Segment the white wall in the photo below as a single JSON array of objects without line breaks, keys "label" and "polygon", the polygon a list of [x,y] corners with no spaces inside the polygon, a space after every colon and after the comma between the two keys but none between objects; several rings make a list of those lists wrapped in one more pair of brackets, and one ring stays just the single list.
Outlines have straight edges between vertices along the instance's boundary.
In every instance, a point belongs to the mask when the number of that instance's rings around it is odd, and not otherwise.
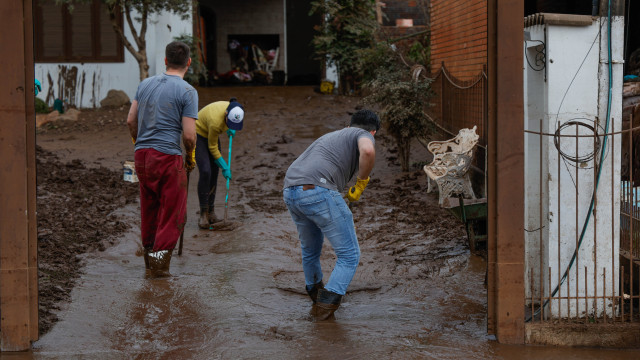
[{"label": "white wall", "polygon": [[[540,266],[541,257],[546,265],[548,254],[549,222],[548,205],[548,182],[542,178],[544,173],[540,166],[540,160],[548,158],[548,139],[532,133],[525,133],[524,140],[526,170],[525,175],[525,189],[526,193],[525,210],[525,275],[528,282],[533,278],[534,287],[526,286],[524,296],[539,299],[541,295],[539,283],[546,284],[540,279],[546,279],[548,275],[548,266]],[[524,63],[524,79],[525,129],[537,132],[544,130],[547,124],[545,112],[547,108],[547,88],[545,84],[545,78],[544,63],[536,63],[537,47],[541,44],[537,41],[544,41],[544,25],[537,25],[528,28],[532,41],[525,42],[523,50],[535,69],[528,65],[526,57]]]},{"label": "white wall", "polygon": [[[101,101],[111,89],[123,90],[132,100],[140,81],[138,63],[125,47],[124,52],[124,62],[118,63],[35,63],[35,76],[42,84],[42,92],[37,96],[52,105],[54,98],[66,99],[72,105],[83,108],[99,107]],[[192,34],[192,23],[190,15],[188,19],[184,20],[178,15],[166,13],[152,15],[148,20],[147,37],[147,54],[149,66],[149,75],[152,76],[165,71],[164,58],[165,45],[181,34]],[[125,32],[130,41],[135,45],[125,20]]]},{"label": "white wall", "polygon": [[[558,284],[572,258],[586,220],[596,181],[596,164],[594,160],[577,163],[562,159],[552,137],[525,134],[525,227],[525,257],[527,295],[547,297]],[[541,128],[546,134],[554,134],[560,125],[572,120],[598,127],[601,135],[605,130],[608,84],[606,18],[587,26],[540,25],[527,28],[533,38],[546,42],[546,71],[533,73],[525,61],[526,102],[525,129],[536,132]],[[605,290],[609,296],[620,293],[611,286],[619,283],[618,276],[620,185],[620,137],[614,141],[609,137],[605,152],[605,158],[598,188],[595,214],[591,216],[576,260],[556,297],[602,296]],[[613,120],[608,130],[621,128],[622,51],[623,17],[613,19],[613,76],[614,80],[611,116]],[[611,317],[613,309],[608,301],[579,300],[552,301],[545,314],[555,317],[600,316],[606,311]],[[583,155],[594,149],[593,137],[575,137],[575,135],[593,135],[591,131],[582,126],[571,126],[561,133],[573,137],[560,137],[560,149],[569,154]],[[602,21],[602,36],[598,35]],[[532,287],[530,274],[534,274]],[[601,158],[598,151],[596,161]]]}]

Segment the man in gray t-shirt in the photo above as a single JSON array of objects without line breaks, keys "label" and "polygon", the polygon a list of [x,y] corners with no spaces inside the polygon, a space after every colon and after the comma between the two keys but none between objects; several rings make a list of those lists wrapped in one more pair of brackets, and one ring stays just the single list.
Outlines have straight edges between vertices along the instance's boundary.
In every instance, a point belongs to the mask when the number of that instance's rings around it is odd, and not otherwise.
[{"label": "man in gray t-shirt", "polygon": [[[147,277],[156,277],[169,276],[169,268],[172,252],[184,227],[186,216],[187,186],[187,173],[195,167],[195,151],[196,136],[195,121],[198,115],[198,97],[194,88],[182,79],[191,62],[189,46],[181,42],[175,41],[167,45],[165,63],[167,67],[165,73],[143,80],[139,86],[129,112],[127,122],[132,139],[135,145],[135,168],[140,185],[141,235]],[[188,155],[183,161],[180,143],[181,138]]]},{"label": "man in gray t-shirt", "polygon": [[[316,140],[292,163],[287,172],[284,181],[283,197],[298,231],[301,247],[306,289],[313,302],[310,314],[317,320],[325,320],[332,319],[356,271],[360,256],[360,252],[351,211],[340,194],[352,177],[357,173],[357,183],[350,188],[347,194],[348,201],[358,201],[368,182],[375,160],[374,136],[380,126],[380,121],[377,115],[369,110],[361,110],[352,115],[350,127],[329,133]],[[328,282],[324,286],[320,258],[324,236],[329,240],[337,256],[336,264]]]}]

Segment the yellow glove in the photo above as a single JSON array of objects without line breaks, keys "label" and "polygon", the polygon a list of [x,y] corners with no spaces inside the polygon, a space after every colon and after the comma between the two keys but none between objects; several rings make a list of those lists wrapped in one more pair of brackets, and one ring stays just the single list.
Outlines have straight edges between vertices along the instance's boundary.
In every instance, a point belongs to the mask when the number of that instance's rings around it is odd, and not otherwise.
[{"label": "yellow glove", "polygon": [[185,167],[188,172],[190,172],[194,169],[196,165],[195,156],[195,146],[194,149],[189,153],[187,153],[187,155],[185,159]]},{"label": "yellow glove", "polygon": [[371,177],[367,177],[369,178],[362,180],[364,179],[357,178],[357,181],[355,185],[350,188],[348,193],[347,194],[347,199],[352,202],[357,201],[358,201],[362,193],[366,187]]}]

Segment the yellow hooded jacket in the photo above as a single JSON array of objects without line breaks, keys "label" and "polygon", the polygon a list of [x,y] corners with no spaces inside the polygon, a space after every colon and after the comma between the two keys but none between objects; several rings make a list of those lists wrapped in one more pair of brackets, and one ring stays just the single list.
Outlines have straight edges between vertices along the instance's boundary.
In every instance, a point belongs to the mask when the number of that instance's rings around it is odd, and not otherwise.
[{"label": "yellow hooded jacket", "polygon": [[208,149],[215,159],[222,157],[222,156],[218,147],[218,139],[219,135],[225,132],[228,128],[226,124],[225,114],[230,102],[228,101],[218,101],[210,104],[201,109],[198,113],[198,118],[196,121],[196,133],[208,139]]}]

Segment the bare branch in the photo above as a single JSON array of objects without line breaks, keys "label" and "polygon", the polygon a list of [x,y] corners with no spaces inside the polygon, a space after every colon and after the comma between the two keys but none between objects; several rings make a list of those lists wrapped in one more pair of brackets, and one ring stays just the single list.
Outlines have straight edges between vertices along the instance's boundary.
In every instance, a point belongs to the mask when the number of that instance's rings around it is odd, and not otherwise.
[{"label": "bare branch", "polygon": [[134,26],[133,21],[131,15],[131,7],[129,1],[125,0],[124,1],[125,13],[125,17],[126,19],[132,35],[138,47],[138,49],[141,49],[140,38]]},{"label": "bare branch", "polygon": [[141,27],[140,34],[140,38],[139,47],[143,50],[146,46],[146,40],[145,42],[146,37],[147,23],[148,18],[149,8],[151,5],[149,0],[144,0],[142,6]]},{"label": "bare branch", "polygon": [[116,16],[116,8],[120,6],[117,2],[111,5],[107,5],[109,16],[110,21],[114,30],[118,35],[123,42],[124,45],[131,54],[135,57],[137,61],[140,61],[141,59],[140,55],[128,40],[124,33],[122,28],[120,25]]}]

